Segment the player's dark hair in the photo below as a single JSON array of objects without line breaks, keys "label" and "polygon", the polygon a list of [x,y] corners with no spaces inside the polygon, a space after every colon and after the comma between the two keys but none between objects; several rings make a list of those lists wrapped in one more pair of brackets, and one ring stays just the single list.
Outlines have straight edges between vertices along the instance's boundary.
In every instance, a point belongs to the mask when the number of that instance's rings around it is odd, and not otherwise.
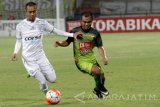
[{"label": "player's dark hair", "polygon": [[88,17],[90,17],[93,21],[93,16],[91,12],[89,11],[84,11],[86,12],[82,12],[81,15],[81,20],[83,16]]},{"label": "player's dark hair", "polygon": [[27,6],[36,6],[38,5],[34,2],[29,2],[25,5],[25,9],[27,9]]}]

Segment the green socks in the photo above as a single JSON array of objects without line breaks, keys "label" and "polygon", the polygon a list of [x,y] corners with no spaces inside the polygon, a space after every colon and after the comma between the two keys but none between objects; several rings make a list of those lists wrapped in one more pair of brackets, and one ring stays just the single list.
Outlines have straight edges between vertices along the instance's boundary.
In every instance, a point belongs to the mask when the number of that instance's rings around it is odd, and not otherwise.
[{"label": "green socks", "polygon": [[94,75],[94,79],[96,84],[96,89],[99,90],[100,90],[100,86],[101,88],[102,84],[103,86],[105,81],[104,74],[100,74],[102,75]]}]

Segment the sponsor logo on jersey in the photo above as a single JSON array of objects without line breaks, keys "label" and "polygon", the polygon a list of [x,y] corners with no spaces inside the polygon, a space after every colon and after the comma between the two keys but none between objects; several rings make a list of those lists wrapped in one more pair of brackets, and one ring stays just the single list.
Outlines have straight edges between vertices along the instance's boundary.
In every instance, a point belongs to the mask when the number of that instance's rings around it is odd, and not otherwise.
[{"label": "sponsor logo on jersey", "polygon": [[92,48],[92,42],[80,42],[79,45],[79,47],[81,54],[85,54],[89,52]]},{"label": "sponsor logo on jersey", "polygon": [[41,34],[40,36],[30,37],[26,37],[25,40],[26,41],[34,40],[41,39]]}]

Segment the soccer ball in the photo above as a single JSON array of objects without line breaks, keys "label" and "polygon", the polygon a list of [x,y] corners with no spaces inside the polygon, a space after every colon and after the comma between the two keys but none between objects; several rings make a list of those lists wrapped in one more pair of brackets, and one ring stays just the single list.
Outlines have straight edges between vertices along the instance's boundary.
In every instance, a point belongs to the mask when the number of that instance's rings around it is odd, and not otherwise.
[{"label": "soccer ball", "polygon": [[61,95],[60,91],[55,89],[53,89],[49,90],[46,94],[46,100],[48,103],[49,104],[58,104],[59,103],[61,99]]}]

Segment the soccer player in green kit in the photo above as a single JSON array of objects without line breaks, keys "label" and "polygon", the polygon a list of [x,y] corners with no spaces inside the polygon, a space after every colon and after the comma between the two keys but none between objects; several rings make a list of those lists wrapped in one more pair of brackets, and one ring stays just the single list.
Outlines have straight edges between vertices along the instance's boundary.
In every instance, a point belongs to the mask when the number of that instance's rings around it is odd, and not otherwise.
[{"label": "soccer player in green kit", "polygon": [[97,47],[100,55],[105,66],[106,65],[108,64],[108,59],[105,53],[105,49],[104,51],[102,40],[99,32],[93,28],[91,26],[93,19],[92,13],[90,12],[85,12],[81,14],[81,26],[75,28],[70,31],[73,33],[78,32],[80,31],[84,33],[82,37],[76,40],[76,39],[68,37],[68,39],[64,41],[61,42],[57,41],[55,43],[55,47],[62,46],[60,47],[65,47],[70,45],[71,42],[73,42],[73,46],[75,62],[76,65],[79,70],[85,73],[87,73],[94,77],[95,83],[96,83],[96,87],[93,89],[93,93],[97,95],[98,98],[102,98],[105,96],[109,95],[109,93],[107,89],[106,89],[104,85],[105,79],[104,73],[101,67],[98,63],[94,55],[93,48],[96,47]]}]

